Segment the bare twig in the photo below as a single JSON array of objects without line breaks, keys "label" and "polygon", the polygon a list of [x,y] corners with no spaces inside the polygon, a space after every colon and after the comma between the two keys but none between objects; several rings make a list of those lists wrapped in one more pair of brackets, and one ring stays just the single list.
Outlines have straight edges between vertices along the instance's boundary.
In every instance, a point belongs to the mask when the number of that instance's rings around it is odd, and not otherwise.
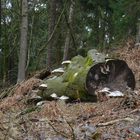
[{"label": "bare twig", "polygon": [[71,130],[72,136],[72,140],[75,140],[76,139],[73,127],[71,126],[70,121],[69,123],[66,119],[66,122],[69,126]]},{"label": "bare twig", "polygon": [[50,121],[48,121],[48,123],[56,133],[61,135],[66,138],[70,138],[66,135],[68,134],[63,133],[65,132],[59,131],[52,125]]},{"label": "bare twig", "polygon": [[113,125],[115,123],[116,123],[120,121],[130,121],[131,122],[135,120],[131,118],[126,117],[128,118],[125,118],[113,120],[105,123],[100,123],[95,126],[99,126],[100,127],[104,126]]},{"label": "bare twig", "polygon": [[138,108],[133,110],[129,113],[131,114],[136,112],[140,112],[140,108],[139,110]]},{"label": "bare twig", "polygon": [[0,101],[4,98],[8,96],[9,96],[13,95],[15,88],[19,85],[17,84],[13,86],[6,89],[1,92],[0,97]]}]

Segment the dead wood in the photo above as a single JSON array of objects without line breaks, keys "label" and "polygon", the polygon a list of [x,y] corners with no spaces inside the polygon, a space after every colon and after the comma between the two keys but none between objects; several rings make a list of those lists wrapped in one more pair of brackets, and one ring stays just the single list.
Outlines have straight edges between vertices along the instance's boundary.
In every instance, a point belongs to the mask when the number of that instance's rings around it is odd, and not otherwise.
[{"label": "dead wood", "polygon": [[86,80],[86,88],[88,92],[88,94],[96,96],[95,90],[96,91],[102,89],[106,87],[113,91],[117,90],[122,92],[123,93],[128,89],[126,88],[131,88],[133,91],[135,87],[135,78],[133,73],[131,69],[130,69],[125,61],[117,59],[110,59],[106,61],[101,63],[98,63],[91,67],[87,75]]},{"label": "dead wood", "polygon": [[44,79],[48,77],[51,73],[48,69],[45,69],[43,70],[38,73],[34,75],[35,78],[43,80]]},{"label": "dead wood", "polygon": [[101,127],[105,126],[112,125],[115,123],[122,121],[128,121],[133,122],[135,120],[131,118],[126,117],[128,118],[125,118],[113,120],[108,122],[102,123],[97,124],[96,126]]}]

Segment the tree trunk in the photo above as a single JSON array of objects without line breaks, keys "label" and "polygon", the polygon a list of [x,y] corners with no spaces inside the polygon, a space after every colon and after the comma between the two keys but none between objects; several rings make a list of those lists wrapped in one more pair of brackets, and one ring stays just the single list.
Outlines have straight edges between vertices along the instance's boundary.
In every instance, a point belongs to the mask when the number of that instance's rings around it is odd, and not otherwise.
[{"label": "tree trunk", "polygon": [[[1,22],[1,0],[0,1],[0,24]],[[0,36],[0,50],[1,48],[1,44],[2,46],[1,41],[1,33]],[[0,32],[1,30],[1,23],[0,25]]]},{"label": "tree trunk", "polygon": [[140,43],[140,22],[138,23],[137,24],[137,30],[136,39],[136,43]]},{"label": "tree trunk", "polygon": [[[65,41],[64,49],[63,60],[67,60],[68,58],[68,54],[70,46],[71,37],[70,30],[70,29],[72,29],[68,27],[67,29]],[[71,25],[71,24],[73,20],[74,10],[74,5],[75,5],[74,1],[71,1],[71,3],[69,13],[68,23],[71,28]]]},{"label": "tree trunk", "polygon": [[94,46],[94,47],[98,47],[99,43],[99,13],[98,6],[95,10],[95,14],[94,25],[93,24],[94,28],[93,26],[94,34],[94,44],[93,42]]},{"label": "tree trunk", "polygon": [[21,26],[21,30],[20,45],[20,51],[19,56],[18,71],[18,77],[17,82],[20,82],[24,80],[25,78],[26,69],[25,71],[26,67],[26,63],[27,47],[27,40],[28,24],[28,4],[27,0],[22,0],[22,17]]},{"label": "tree trunk", "polygon": [[[8,40],[8,36],[7,27],[8,27],[6,22],[6,18],[3,18],[3,26],[4,24],[3,29],[3,35],[5,39],[3,39],[2,44],[2,49],[3,57],[2,55],[3,60],[2,69],[3,70],[2,74],[3,78],[2,76],[3,80],[3,86],[7,85],[6,84],[8,71],[8,57],[7,56],[9,52]],[[3,3],[6,4],[6,3],[7,2]]]},{"label": "tree trunk", "polygon": [[[55,48],[59,47],[59,44],[58,43],[60,31],[58,29],[57,21],[58,21],[60,14],[61,4],[62,4],[61,2],[63,1],[59,0],[49,0],[48,3],[48,39],[52,38],[50,39],[52,40],[48,43],[47,50],[47,66],[50,68],[52,68],[55,63],[55,62],[57,58],[56,57],[56,53],[58,53],[54,51],[58,50]],[[55,29],[56,27],[57,25],[57,27],[56,31]],[[55,30],[55,32],[53,31]],[[53,32],[53,36],[52,34]]]}]

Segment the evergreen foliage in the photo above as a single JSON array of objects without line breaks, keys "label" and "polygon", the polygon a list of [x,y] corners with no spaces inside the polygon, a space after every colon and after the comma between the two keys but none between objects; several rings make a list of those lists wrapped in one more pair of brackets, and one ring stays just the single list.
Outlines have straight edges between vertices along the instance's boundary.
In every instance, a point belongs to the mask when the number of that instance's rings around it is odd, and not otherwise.
[{"label": "evergreen foliage", "polygon": [[[137,31],[137,26],[140,21],[140,1],[136,0],[97,0],[99,1],[91,0],[79,0],[74,3],[73,10],[74,10],[70,24],[68,21],[69,14],[71,3],[74,1],[62,0],[64,1],[32,0],[28,0],[28,13],[29,17],[28,32],[28,44],[27,65],[26,67],[27,71],[26,75],[31,72],[35,71],[37,69],[41,69],[47,66],[47,59],[48,53],[47,49],[50,42],[53,42],[51,47],[50,47],[52,54],[51,62],[53,63],[53,68],[58,66],[61,62],[63,57],[64,48],[67,31],[69,30],[69,44],[68,59],[70,59],[74,56],[78,54],[85,56],[86,52],[90,49],[95,48],[100,48],[105,49],[111,46],[111,44],[127,38],[131,36],[135,38]],[[19,46],[20,42],[20,34],[21,12],[21,2],[18,0],[1,0],[1,25],[0,54],[0,85],[8,85],[8,83],[16,83],[18,67]],[[52,37],[50,40],[49,36],[50,37],[48,29],[50,24],[51,24],[48,19],[49,15],[49,2],[56,2],[56,9],[54,8],[56,14],[52,20],[55,20],[54,25],[51,33]],[[78,64],[75,61],[75,65],[81,65]]]}]

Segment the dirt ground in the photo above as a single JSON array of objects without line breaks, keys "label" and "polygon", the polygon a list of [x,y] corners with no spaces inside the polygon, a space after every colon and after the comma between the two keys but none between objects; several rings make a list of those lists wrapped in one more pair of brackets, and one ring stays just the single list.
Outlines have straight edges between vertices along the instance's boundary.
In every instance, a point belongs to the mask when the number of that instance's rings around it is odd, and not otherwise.
[{"label": "dirt ground", "polygon": [[121,98],[110,98],[106,101],[94,103],[84,103],[79,101],[75,103],[66,103],[62,101],[43,101],[41,105],[35,106],[33,102],[28,103],[28,95],[31,91],[33,87],[38,86],[43,81],[36,79],[32,78],[28,81],[20,85],[15,85],[14,90],[10,88],[10,95],[0,101],[0,140],[139,140],[140,138],[140,48],[130,48],[126,45],[125,47],[117,50],[115,50],[117,56],[120,58],[125,60],[133,71],[135,75],[136,81],[136,87],[137,95],[131,98],[127,97]]}]

